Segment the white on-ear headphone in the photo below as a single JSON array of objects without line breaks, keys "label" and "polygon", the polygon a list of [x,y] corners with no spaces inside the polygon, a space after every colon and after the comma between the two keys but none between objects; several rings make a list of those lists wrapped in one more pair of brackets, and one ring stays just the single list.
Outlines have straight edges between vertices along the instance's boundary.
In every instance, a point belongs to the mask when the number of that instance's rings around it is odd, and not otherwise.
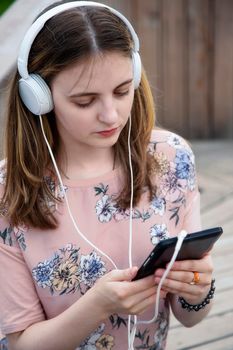
[{"label": "white on-ear headphone", "polygon": [[139,53],[139,39],[131,23],[118,11],[106,5],[100,3],[88,1],[74,1],[60,5],[59,5],[49,10],[38,18],[32,25],[27,32],[21,44],[18,57],[18,71],[21,77],[19,81],[19,93],[22,100],[26,107],[35,115],[41,115],[50,112],[53,108],[53,104],[52,95],[49,87],[42,77],[37,74],[29,74],[28,69],[28,59],[31,47],[36,37],[48,20],[54,16],[69,9],[85,6],[90,6],[103,7],[108,9],[125,23],[131,34],[134,45],[132,52],[133,73],[134,81],[134,88],[137,89],[140,83],[141,77],[141,61]]}]

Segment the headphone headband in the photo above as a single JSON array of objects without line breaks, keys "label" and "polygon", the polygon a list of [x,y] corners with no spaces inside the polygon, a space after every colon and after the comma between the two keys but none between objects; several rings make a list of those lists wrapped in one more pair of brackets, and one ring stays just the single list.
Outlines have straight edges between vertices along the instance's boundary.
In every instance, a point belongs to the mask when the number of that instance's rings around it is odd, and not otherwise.
[{"label": "headphone headband", "polygon": [[87,1],[75,1],[59,5],[49,10],[38,18],[31,26],[27,32],[22,42],[19,50],[18,61],[18,71],[21,77],[25,79],[29,78],[28,65],[28,59],[31,47],[36,37],[42,29],[47,21],[56,15],[61,13],[69,9],[86,6],[93,6],[106,8],[108,9],[125,23],[131,34],[134,44],[134,51],[137,52],[139,51],[139,40],[137,35],[133,27],[126,17],[116,10],[104,4],[95,2]]},{"label": "headphone headband", "polygon": [[36,37],[48,20],[58,14],[70,9],[86,6],[100,7],[109,9],[111,13],[115,14],[119,18],[123,21],[130,32],[133,42],[132,57],[134,88],[137,89],[140,83],[141,77],[141,61],[139,53],[139,39],[130,22],[118,11],[104,4],[90,1],[74,1],[59,5],[49,10],[43,14],[34,22],[26,33],[20,47],[18,58],[18,71],[21,77],[19,81],[19,92],[21,99],[25,105],[33,114],[38,115],[49,113],[53,108],[53,100],[51,90],[43,78],[39,75],[34,73],[29,74],[28,69],[28,60],[31,47]]}]

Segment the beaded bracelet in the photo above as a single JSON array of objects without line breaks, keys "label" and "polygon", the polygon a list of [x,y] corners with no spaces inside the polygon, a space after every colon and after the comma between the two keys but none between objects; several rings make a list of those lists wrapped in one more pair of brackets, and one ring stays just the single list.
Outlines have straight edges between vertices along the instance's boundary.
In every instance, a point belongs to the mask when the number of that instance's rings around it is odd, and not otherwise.
[{"label": "beaded bracelet", "polygon": [[194,305],[187,303],[183,297],[179,297],[178,300],[181,304],[182,308],[183,308],[190,312],[191,311],[196,311],[196,312],[200,310],[201,309],[203,309],[206,305],[210,303],[210,300],[214,297],[215,287],[215,280],[214,278],[211,282],[211,286],[209,291],[205,299],[199,304]]}]

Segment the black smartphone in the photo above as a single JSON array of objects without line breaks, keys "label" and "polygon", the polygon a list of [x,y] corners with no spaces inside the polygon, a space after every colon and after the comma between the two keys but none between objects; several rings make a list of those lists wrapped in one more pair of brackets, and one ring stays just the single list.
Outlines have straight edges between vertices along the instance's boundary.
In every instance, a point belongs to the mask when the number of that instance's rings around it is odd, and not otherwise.
[{"label": "black smartphone", "polygon": [[[177,256],[176,260],[184,260],[199,259],[203,257],[207,252],[211,250],[215,242],[216,242],[223,232],[222,227],[216,227],[188,234],[183,241],[181,248]],[[173,237],[160,241],[155,247],[139,269],[133,281],[146,277],[154,273],[157,268],[164,268],[170,261],[174,252],[175,246],[177,242],[177,237]]]}]

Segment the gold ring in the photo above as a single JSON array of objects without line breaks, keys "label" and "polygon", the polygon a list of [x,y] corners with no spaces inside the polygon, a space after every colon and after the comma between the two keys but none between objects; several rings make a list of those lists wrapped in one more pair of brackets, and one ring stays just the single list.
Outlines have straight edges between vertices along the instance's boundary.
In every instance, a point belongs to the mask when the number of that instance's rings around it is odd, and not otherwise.
[{"label": "gold ring", "polygon": [[193,285],[195,285],[199,283],[200,281],[200,276],[198,272],[197,271],[193,271],[193,278],[191,282],[188,284]]}]

